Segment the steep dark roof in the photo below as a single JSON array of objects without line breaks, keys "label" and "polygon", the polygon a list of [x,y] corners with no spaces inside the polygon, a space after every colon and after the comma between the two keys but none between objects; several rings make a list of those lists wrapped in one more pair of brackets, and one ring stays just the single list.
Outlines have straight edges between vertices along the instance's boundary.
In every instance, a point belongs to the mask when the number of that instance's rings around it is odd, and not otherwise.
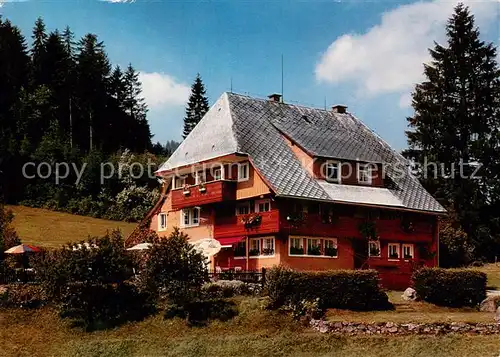
[{"label": "steep dark roof", "polygon": [[[442,207],[406,169],[401,175],[396,170],[408,167],[408,162],[360,121],[349,113],[341,114],[325,110],[268,101],[225,92],[217,102],[169,160],[158,171],[166,170],[214,157],[214,153],[206,149],[212,147],[212,141],[226,153],[230,151],[248,154],[253,163],[278,196],[288,196],[300,198],[391,206],[426,211],[445,212]],[[330,184],[312,178],[286,143],[284,135],[313,155],[349,160],[382,163],[386,166],[386,174],[391,180],[391,188],[377,188]]]}]

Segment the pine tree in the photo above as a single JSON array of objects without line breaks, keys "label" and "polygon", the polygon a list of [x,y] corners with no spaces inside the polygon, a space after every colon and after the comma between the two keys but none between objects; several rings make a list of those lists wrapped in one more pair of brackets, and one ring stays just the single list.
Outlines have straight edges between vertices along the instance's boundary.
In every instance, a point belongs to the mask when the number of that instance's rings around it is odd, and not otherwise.
[{"label": "pine tree", "polygon": [[35,84],[47,84],[47,77],[48,73],[45,72],[43,67],[46,62],[46,43],[47,39],[46,28],[42,18],[40,16],[36,21],[33,29],[32,36],[33,42],[31,52],[32,61],[33,65],[33,77]]},{"label": "pine tree", "polygon": [[[446,27],[447,41],[445,46],[437,44],[430,51],[432,63],[424,65],[425,82],[417,85],[413,94],[414,115],[407,119],[411,130],[407,131],[409,148],[404,155],[422,165],[422,182],[443,204],[455,212],[465,232],[474,242],[477,254],[491,258],[495,251],[500,252],[500,248],[493,237],[498,229],[491,214],[491,205],[498,201],[496,193],[498,183],[496,178],[499,173],[500,123],[500,73],[496,60],[496,51],[493,44],[487,44],[480,40],[480,34],[474,23],[474,17],[465,5],[459,4],[456,8]],[[482,165],[481,177],[471,178],[477,164]],[[438,164],[437,167],[426,165],[426,161]]]},{"label": "pine tree", "polygon": [[197,74],[196,78],[191,88],[191,92],[186,109],[186,115],[184,121],[183,138],[185,139],[193,129],[199,122],[208,111],[209,107],[208,99],[206,96],[206,91],[204,85],[200,76],[200,74]]}]

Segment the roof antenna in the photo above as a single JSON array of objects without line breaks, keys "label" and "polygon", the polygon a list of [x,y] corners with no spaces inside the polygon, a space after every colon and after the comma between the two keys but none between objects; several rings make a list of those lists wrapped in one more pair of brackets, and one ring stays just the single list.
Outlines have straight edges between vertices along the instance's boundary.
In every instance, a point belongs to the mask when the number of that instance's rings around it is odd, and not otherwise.
[{"label": "roof antenna", "polygon": [[283,87],[284,89],[284,82],[283,77],[284,79],[283,62],[283,54],[281,54],[281,96],[281,101],[284,102],[284,95],[283,97],[284,92]]},{"label": "roof antenna", "polygon": [[233,84],[232,77],[230,77],[230,93],[233,93]]},{"label": "roof antenna", "polygon": [[324,97],[324,110],[327,110],[327,106],[326,95]]}]

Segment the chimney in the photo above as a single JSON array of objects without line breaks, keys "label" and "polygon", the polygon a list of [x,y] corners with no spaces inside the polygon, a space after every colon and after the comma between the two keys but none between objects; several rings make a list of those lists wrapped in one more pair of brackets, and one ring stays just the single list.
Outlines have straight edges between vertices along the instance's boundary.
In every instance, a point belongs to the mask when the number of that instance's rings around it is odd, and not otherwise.
[{"label": "chimney", "polygon": [[268,94],[269,101],[274,102],[280,103],[281,101],[281,99],[282,95],[280,94],[274,93],[269,95]]},{"label": "chimney", "polygon": [[338,104],[340,105],[336,105],[332,106],[332,110],[334,113],[345,114],[347,109],[347,106]]}]

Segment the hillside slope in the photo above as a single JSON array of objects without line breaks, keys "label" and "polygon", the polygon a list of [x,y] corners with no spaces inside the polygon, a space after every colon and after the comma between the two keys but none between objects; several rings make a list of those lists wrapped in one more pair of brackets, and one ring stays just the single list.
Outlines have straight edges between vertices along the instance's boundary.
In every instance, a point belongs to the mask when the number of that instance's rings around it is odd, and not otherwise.
[{"label": "hillside slope", "polygon": [[84,240],[91,236],[102,236],[108,231],[115,229],[121,229],[124,239],[132,232],[136,225],[135,223],[130,223],[106,220],[58,212],[42,209],[19,206],[6,206],[15,214],[14,226],[23,243],[46,247],[58,247],[67,242]]}]

